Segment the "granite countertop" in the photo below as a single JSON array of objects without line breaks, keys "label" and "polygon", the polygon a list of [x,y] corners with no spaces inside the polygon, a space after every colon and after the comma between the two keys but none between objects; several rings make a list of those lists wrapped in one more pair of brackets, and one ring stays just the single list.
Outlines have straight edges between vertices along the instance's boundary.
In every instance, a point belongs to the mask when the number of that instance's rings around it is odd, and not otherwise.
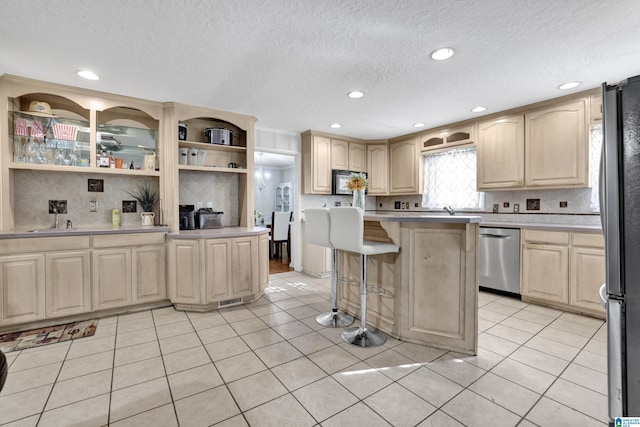
[{"label": "granite countertop", "polygon": [[497,221],[482,221],[480,225],[482,227],[509,228],[519,228],[555,231],[591,232],[602,232],[602,227],[599,225],[586,225],[572,224],[550,223],[531,223],[519,222]]},{"label": "granite countertop", "polygon": [[50,229],[18,230],[12,231],[0,232],[0,239],[23,238],[46,237],[78,236],[85,235],[125,234],[140,233],[149,233],[162,232],[166,233],[170,231],[169,226],[148,226],[136,225],[122,226],[115,228],[109,225],[99,226],[76,227],[69,229],[64,228],[56,229]]},{"label": "granite countertop", "polygon": [[219,238],[233,237],[250,236],[268,233],[269,229],[262,227],[225,227],[217,229],[180,230],[179,232],[168,233],[168,237],[171,239],[196,239]]},{"label": "granite countertop", "polygon": [[395,212],[384,213],[364,212],[364,220],[386,221],[393,222],[420,222],[443,223],[481,223],[481,216],[465,215],[442,215],[411,212],[393,213]]}]

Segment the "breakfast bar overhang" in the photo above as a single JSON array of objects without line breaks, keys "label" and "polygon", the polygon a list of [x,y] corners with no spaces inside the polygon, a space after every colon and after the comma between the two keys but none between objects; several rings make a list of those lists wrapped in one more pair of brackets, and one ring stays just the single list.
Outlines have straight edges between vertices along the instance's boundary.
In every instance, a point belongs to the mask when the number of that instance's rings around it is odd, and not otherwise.
[{"label": "breakfast bar overhang", "polygon": [[[365,213],[364,238],[368,240],[390,242],[400,246],[400,252],[373,256],[369,257],[368,274],[369,295],[367,301],[368,323],[397,339],[473,355],[477,354],[478,316],[478,295],[477,252],[480,217],[460,215],[453,216],[394,213],[384,214]],[[353,315],[358,315],[360,308],[360,297],[358,283],[360,258],[357,254],[339,251],[339,276],[341,280],[338,302],[339,308]]]}]

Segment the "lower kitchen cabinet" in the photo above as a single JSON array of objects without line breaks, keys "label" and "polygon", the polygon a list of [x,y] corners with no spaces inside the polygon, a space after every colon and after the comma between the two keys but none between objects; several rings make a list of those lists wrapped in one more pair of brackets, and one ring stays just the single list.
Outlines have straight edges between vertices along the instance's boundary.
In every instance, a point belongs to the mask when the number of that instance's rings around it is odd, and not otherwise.
[{"label": "lower kitchen cabinet", "polygon": [[97,310],[120,307],[132,304],[131,285],[131,252],[130,248],[118,248],[114,249],[93,250],[93,260],[92,264],[93,268],[92,280],[93,284],[93,307]]},{"label": "lower kitchen cabinet", "polygon": [[136,247],[132,248],[132,300],[133,304],[138,304],[166,299],[167,295],[166,276],[166,250],[164,244],[148,246]]},{"label": "lower kitchen cabinet", "polygon": [[0,325],[7,325],[45,319],[45,259],[44,254],[25,254],[23,255],[0,256]]},{"label": "lower kitchen cabinet", "polygon": [[57,252],[45,254],[46,282],[46,318],[91,312],[91,286],[90,263],[90,253],[88,249],[83,251]]},{"label": "lower kitchen cabinet", "polygon": [[165,251],[164,247],[165,237],[164,233],[141,233],[139,234],[126,234],[94,236],[92,260],[92,275],[93,309],[97,310],[121,307],[129,305],[162,300],[166,298]]},{"label": "lower kitchen cabinet", "polygon": [[605,280],[605,264],[604,241],[601,234],[595,233],[560,232],[532,230],[522,230],[522,300],[546,304],[603,318],[605,312],[599,301],[599,288]]},{"label": "lower kitchen cabinet", "polygon": [[268,234],[264,234],[225,238],[178,239],[170,239],[169,250],[169,293],[171,301],[180,309],[206,310],[240,302],[240,298],[249,299],[263,291],[268,285]]}]

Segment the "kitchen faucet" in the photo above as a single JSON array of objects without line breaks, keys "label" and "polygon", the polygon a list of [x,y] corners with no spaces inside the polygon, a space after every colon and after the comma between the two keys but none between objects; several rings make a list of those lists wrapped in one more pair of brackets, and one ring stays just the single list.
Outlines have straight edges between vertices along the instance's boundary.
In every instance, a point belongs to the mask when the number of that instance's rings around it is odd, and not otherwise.
[{"label": "kitchen faucet", "polygon": [[59,221],[58,212],[57,208],[53,208],[53,213],[55,214],[54,223],[51,228],[54,229],[58,229],[59,227]]},{"label": "kitchen faucet", "polygon": [[455,213],[454,209],[450,206],[447,206],[443,207],[443,209],[452,216],[456,214]]}]

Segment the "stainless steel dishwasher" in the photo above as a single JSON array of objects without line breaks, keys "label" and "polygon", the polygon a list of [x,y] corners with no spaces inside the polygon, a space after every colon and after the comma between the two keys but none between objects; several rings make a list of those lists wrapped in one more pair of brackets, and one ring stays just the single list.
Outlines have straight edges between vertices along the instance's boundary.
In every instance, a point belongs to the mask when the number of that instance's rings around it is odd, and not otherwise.
[{"label": "stainless steel dishwasher", "polygon": [[481,227],[479,233],[479,287],[504,293],[520,295],[520,229]]}]

